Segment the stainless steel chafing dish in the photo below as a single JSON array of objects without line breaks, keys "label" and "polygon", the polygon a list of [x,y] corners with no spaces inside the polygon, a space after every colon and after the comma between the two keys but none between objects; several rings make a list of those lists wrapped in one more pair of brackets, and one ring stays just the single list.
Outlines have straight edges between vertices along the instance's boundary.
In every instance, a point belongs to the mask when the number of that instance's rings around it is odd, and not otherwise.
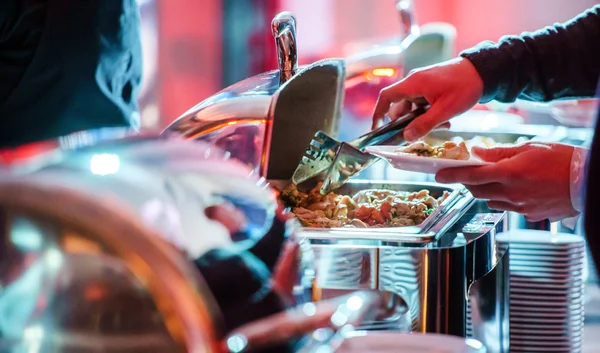
[{"label": "stainless steel chafing dish", "polygon": [[[365,324],[362,328],[441,333],[474,338],[485,344],[490,352],[508,352],[508,340],[508,256],[496,248],[495,233],[508,229],[506,213],[496,213],[488,209],[484,203],[475,201],[471,194],[460,185],[363,180],[352,180],[340,189],[338,193],[351,194],[366,189],[389,189],[413,192],[427,189],[434,198],[447,190],[451,196],[424,222],[418,226],[386,228],[301,228],[297,234],[310,242],[310,250],[306,253],[314,259],[315,274],[309,273],[303,281],[306,290],[303,300],[317,301],[359,289],[377,291],[386,295],[387,301],[375,319]],[[286,181],[272,181],[280,189]]]}]

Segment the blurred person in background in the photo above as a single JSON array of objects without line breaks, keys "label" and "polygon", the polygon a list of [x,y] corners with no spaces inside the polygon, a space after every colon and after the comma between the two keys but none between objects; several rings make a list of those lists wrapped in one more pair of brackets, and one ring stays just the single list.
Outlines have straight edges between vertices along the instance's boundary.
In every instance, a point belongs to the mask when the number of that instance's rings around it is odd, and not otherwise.
[{"label": "blurred person in background", "polygon": [[141,84],[142,68],[142,53],[140,37],[140,18],[137,0],[1,0],[0,5],[0,116],[2,127],[0,131],[0,148],[10,148],[30,143],[52,139],[80,131],[111,127],[137,129],[140,123],[137,100]]},{"label": "blurred person in background", "polygon": [[[545,102],[565,98],[593,97],[597,89],[600,75],[600,4],[590,9],[564,24],[559,24],[531,33],[504,37],[497,43],[485,42],[463,52],[456,59],[412,72],[403,80],[381,91],[373,116],[374,126],[380,122],[387,112],[392,120],[404,115],[414,103],[430,103],[430,109],[406,128],[405,137],[411,141],[422,137],[437,126],[468,110],[478,103],[486,103],[490,101],[513,102],[518,98]],[[462,183],[478,198],[488,200],[489,208],[523,213],[530,222],[548,219],[555,221],[575,216],[586,209],[585,229],[596,264],[600,264],[600,239],[594,236],[600,233],[600,224],[592,218],[599,212],[600,188],[593,180],[600,178],[600,134],[597,126],[589,157],[587,149],[556,143],[528,143],[512,147],[474,148],[472,152],[482,160],[495,163],[487,166],[448,169],[439,172],[435,178],[441,183]],[[583,188],[587,169],[589,183]]]}]

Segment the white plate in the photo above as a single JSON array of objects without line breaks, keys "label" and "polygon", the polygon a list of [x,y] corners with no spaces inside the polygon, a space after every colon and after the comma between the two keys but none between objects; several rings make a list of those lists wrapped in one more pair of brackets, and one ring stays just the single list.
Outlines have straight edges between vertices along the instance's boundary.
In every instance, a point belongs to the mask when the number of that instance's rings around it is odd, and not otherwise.
[{"label": "white plate", "polygon": [[367,352],[372,353],[485,353],[486,351],[478,341],[451,336],[435,334],[412,334],[392,332],[376,332],[356,331],[349,333],[347,338],[343,341],[336,353],[363,353]]},{"label": "white plate", "polygon": [[436,158],[416,156],[412,154],[398,152],[394,152],[400,147],[394,146],[370,146],[365,148],[367,152],[378,156],[387,161],[395,168],[401,170],[417,172],[429,174],[434,174],[443,169],[460,167],[479,166],[490,164],[490,163],[475,159],[465,160],[456,160]]}]

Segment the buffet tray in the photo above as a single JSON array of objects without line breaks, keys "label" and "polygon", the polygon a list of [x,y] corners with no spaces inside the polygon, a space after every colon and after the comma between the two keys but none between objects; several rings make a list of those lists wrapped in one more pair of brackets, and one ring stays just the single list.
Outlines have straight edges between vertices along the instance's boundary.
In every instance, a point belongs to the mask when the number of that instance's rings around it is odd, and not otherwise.
[{"label": "buffet tray", "polygon": [[[474,203],[475,199],[469,191],[461,185],[445,185],[437,183],[366,180],[351,180],[335,191],[335,193],[353,195],[361,190],[370,189],[388,189],[398,191],[417,192],[424,189],[429,190],[431,196],[437,198],[443,195],[444,191],[451,193],[446,200],[421,224],[414,226],[379,228],[323,228],[301,227],[298,232],[299,236],[315,240],[319,239],[325,241],[352,240],[360,240],[399,243],[428,243],[436,240],[449,228],[465,214]],[[269,180],[270,184],[280,191],[288,185],[289,181]],[[310,189],[309,185],[302,185],[299,189],[303,190]]]}]

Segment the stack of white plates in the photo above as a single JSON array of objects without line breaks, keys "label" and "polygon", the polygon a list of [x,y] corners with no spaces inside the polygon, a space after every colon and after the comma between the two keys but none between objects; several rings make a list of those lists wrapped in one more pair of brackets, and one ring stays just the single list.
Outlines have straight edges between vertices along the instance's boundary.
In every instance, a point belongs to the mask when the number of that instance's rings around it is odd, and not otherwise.
[{"label": "stack of white plates", "polygon": [[499,247],[503,249],[509,248],[510,270],[510,352],[580,352],[582,345],[584,310],[584,285],[587,274],[585,241],[581,236],[570,234],[553,234],[549,232],[532,230],[514,230],[497,236]]},{"label": "stack of white plates", "polygon": [[355,331],[348,334],[339,347],[334,353],[445,353],[487,353],[486,349],[479,341],[453,336],[427,333],[427,334],[416,333],[412,334],[394,332],[390,331],[382,332]]}]

